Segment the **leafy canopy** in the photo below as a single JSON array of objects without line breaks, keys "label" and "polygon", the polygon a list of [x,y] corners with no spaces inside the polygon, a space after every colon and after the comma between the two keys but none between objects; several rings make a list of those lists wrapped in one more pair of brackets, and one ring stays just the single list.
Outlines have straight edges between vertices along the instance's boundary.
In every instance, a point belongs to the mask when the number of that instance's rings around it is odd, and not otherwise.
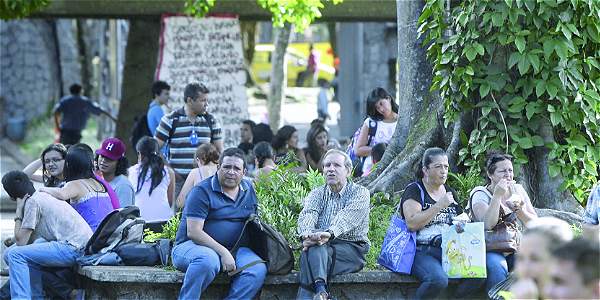
[{"label": "leafy canopy", "polygon": [[35,12],[40,10],[45,7],[50,3],[50,0],[4,0],[0,2],[0,19],[6,20],[13,19],[17,19],[26,17]]},{"label": "leafy canopy", "polygon": [[501,149],[513,155],[517,165],[528,163],[534,147],[547,147],[550,151],[548,159],[550,176],[562,175],[565,179],[561,188],[570,190],[581,202],[597,176],[597,164],[600,160],[600,148],[594,145],[600,141],[600,23],[600,0],[555,0],[453,1],[457,6],[452,8],[449,13],[445,10],[445,0],[427,0],[419,20],[419,32],[427,49],[427,55],[433,65],[434,75],[431,90],[439,90],[444,101],[446,123],[454,121],[461,112],[473,113],[476,127],[472,132],[462,134],[464,148],[460,149],[460,160],[467,166],[475,169],[488,149]]},{"label": "leafy canopy", "polygon": [[[321,11],[324,7],[324,2],[331,2],[335,5],[342,2],[344,0],[256,0],[261,7],[269,11],[272,15],[272,21],[275,26],[279,27],[283,27],[285,23],[292,24],[297,32],[303,32],[316,19],[321,17]],[[186,0],[185,6],[187,14],[198,17],[204,17],[215,4],[215,0]]]}]

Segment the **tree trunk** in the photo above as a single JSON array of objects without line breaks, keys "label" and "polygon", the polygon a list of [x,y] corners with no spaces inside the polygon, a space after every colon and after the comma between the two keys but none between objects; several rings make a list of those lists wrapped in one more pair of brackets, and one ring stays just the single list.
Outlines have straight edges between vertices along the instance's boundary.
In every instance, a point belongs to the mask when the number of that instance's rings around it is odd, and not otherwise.
[{"label": "tree trunk", "polygon": [[397,0],[398,24],[398,69],[400,70],[398,78],[398,87],[399,117],[395,132],[377,169],[366,178],[359,182],[368,187],[371,192],[382,191],[393,193],[402,190],[410,181],[414,180],[414,170],[420,163],[423,152],[429,147],[435,146],[446,148],[444,136],[443,119],[443,104],[439,94],[429,92],[432,75],[432,69],[427,61],[425,51],[417,37],[417,20],[424,5],[423,1],[409,1]]},{"label": "tree trunk", "polygon": [[158,52],[160,29],[161,26],[159,18],[149,18],[145,19],[131,19],[130,28],[125,56],[125,62],[123,74],[123,96],[120,106],[116,129],[116,136],[125,142],[127,146],[127,156],[130,162],[136,162],[136,157],[135,150],[130,145],[129,140],[131,128],[135,117],[146,112],[151,98],[150,88],[155,78],[155,74]]},{"label": "tree trunk", "polygon": [[272,66],[270,81],[270,91],[268,99],[268,104],[269,124],[273,131],[277,131],[279,129],[281,122],[281,118],[282,104],[284,100],[287,72],[286,67],[285,56],[288,44],[290,39],[291,27],[290,23],[285,23],[283,28],[275,28],[275,37],[274,42],[275,48],[272,54],[271,62]]},{"label": "tree trunk", "polygon": [[245,70],[247,78],[246,86],[254,86],[255,84],[253,79],[249,70],[253,60],[254,52],[255,54],[256,37],[257,21],[240,21],[240,25],[242,37],[242,41],[243,51],[245,63]]},{"label": "tree trunk", "polygon": [[[529,163],[523,167],[523,176],[525,179],[525,184],[534,205],[540,208],[546,208],[579,214],[583,214],[583,209],[574,197],[567,191],[560,191],[560,186],[564,179],[559,175],[555,177],[551,177],[548,170],[548,159],[549,149],[545,147],[536,147],[529,154]],[[554,143],[553,132],[552,127],[549,120],[542,120],[539,132],[545,143]]]}]

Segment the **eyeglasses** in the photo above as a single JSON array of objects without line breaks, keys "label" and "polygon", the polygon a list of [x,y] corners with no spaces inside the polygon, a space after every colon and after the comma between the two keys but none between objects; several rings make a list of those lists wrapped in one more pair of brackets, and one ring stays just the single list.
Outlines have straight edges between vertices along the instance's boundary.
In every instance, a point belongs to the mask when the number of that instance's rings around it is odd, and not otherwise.
[{"label": "eyeglasses", "polygon": [[54,164],[60,163],[58,162],[65,160],[62,158],[49,158],[51,159],[46,159],[42,162],[45,164],[56,163]]}]

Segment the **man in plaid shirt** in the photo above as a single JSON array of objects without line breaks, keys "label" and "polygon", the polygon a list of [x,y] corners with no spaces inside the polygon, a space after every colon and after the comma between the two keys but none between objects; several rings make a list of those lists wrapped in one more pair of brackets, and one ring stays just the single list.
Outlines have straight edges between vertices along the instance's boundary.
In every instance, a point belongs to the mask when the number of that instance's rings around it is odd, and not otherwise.
[{"label": "man in plaid shirt", "polygon": [[369,241],[367,236],[369,224],[370,198],[369,191],[365,188],[348,180],[351,173],[352,165],[350,157],[344,152],[332,149],[325,154],[322,161],[326,184],[312,191],[304,200],[304,207],[298,219],[298,233],[303,243],[303,249],[300,260],[300,288],[298,292],[298,299],[328,299],[327,284],[331,277],[340,274],[359,272],[365,264],[365,256],[369,249]]}]

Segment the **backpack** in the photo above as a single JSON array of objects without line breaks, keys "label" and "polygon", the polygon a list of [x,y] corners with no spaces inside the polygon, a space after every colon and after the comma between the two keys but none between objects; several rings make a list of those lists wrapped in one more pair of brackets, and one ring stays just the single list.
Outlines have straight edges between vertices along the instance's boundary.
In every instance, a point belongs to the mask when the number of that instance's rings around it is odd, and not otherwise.
[{"label": "backpack", "polygon": [[[366,157],[359,157],[356,153],[354,148],[360,134],[362,127],[361,125],[355,132],[352,137],[350,142],[346,150],[346,152],[352,160],[353,164],[354,175],[358,177],[362,175],[362,166]],[[370,146],[374,139],[377,129],[377,122],[369,117],[369,125],[367,145]]]},{"label": "backpack", "polygon": [[142,114],[135,117],[129,140],[130,143],[133,148],[131,149],[135,149],[137,143],[142,137],[147,136],[152,136],[151,132],[148,125],[147,118],[147,114]]},{"label": "backpack", "polygon": [[246,269],[254,265],[261,263],[266,263],[268,273],[282,275],[290,273],[293,268],[294,262],[294,258],[292,250],[288,242],[283,235],[271,226],[261,221],[256,214],[252,214],[246,221],[241,234],[231,252],[235,253],[240,246],[240,242],[245,233],[248,235],[249,244],[248,247],[254,251],[261,259],[249,263],[236,269],[234,272],[230,272],[230,276],[237,274]]},{"label": "backpack", "polygon": [[145,222],[140,216],[140,209],[136,206],[130,206],[114,210],[106,216],[88,241],[84,249],[84,254],[89,255],[101,253],[106,253],[121,245],[132,243],[141,243],[143,236],[143,230]]},{"label": "backpack", "polygon": [[[170,161],[171,157],[170,147],[170,143],[173,136],[178,125],[180,118],[180,116],[175,114],[176,110],[171,114],[173,120],[171,124],[171,127],[168,134],[167,141],[165,141],[166,152],[168,156],[168,160]],[[211,136],[211,142],[212,140],[212,131],[214,127],[215,119],[213,115],[209,113],[205,113],[203,116],[206,120]]]}]

